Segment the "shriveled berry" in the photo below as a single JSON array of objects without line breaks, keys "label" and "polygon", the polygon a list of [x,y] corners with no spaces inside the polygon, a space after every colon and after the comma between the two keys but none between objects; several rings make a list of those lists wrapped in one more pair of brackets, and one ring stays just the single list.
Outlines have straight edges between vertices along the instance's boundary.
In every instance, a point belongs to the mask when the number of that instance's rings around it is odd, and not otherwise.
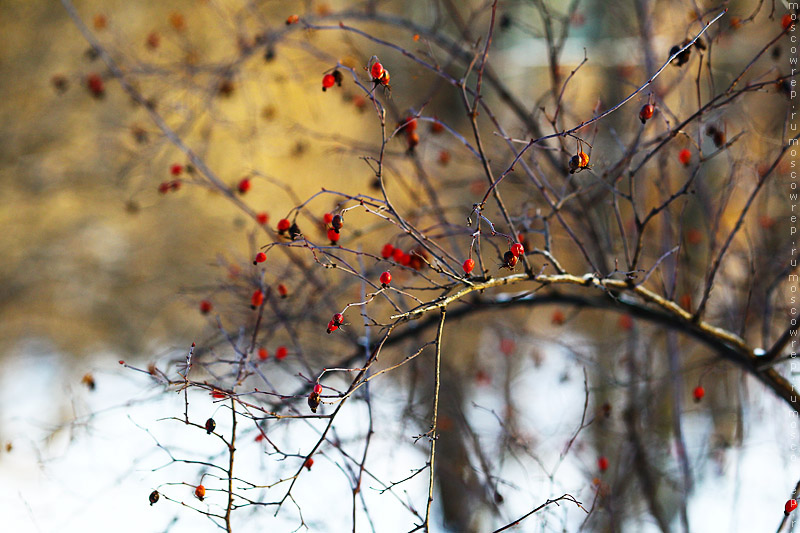
[{"label": "shriveled berry", "polygon": [[336,214],[338,215],[333,216],[331,221],[331,225],[334,230],[338,233],[339,231],[343,226],[343,220],[341,216],[341,215]]},{"label": "shriveled berry", "polygon": [[154,490],[150,493],[149,497],[149,501],[151,506],[158,502],[160,495],[158,491]]},{"label": "shriveled berry", "polygon": [[207,434],[211,434],[215,429],[216,428],[216,424],[213,418],[209,418],[206,422],[205,424],[205,428],[207,432]]},{"label": "shriveled berry", "polygon": [[517,262],[517,257],[510,251],[506,251],[503,257],[503,262],[502,267],[510,269],[514,269]]}]

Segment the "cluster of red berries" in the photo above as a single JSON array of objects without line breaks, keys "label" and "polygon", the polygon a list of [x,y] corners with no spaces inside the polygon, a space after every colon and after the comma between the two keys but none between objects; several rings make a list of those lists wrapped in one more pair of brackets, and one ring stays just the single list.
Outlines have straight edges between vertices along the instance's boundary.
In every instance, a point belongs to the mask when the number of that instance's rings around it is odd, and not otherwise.
[{"label": "cluster of red berries", "polygon": [[[283,360],[288,354],[288,349],[284,346],[280,346],[276,349],[275,356],[276,360]],[[257,352],[257,355],[260,361],[265,361],[269,358],[269,354],[268,350],[264,347],[260,347]]]},{"label": "cluster of red berries", "polygon": [[327,236],[332,245],[336,245],[340,237],[340,231],[343,226],[343,219],[341,215],[333,215],[330,213],[326,213],[323,218],[324,225],[327,230]]},{"label": "cluster of red berries", "polygon": [[375,87],[379,85],[390,88],[389,82],[390,78],[389,72],[383,66],[376,58],[372,64],[369,69],[370,74]]},{"label": "cluster of red berries", "polygon": [[329,322],[327,328],[328,335],[343,325],[344,316],[340,313],[336,313]]},{"label": "cluster of red berries", "polygon": [[277,230],[279,235],[290,238],[292,240],[293,240],[301,236],[302,234],[296,222],[291,222],[287,219],[280,219],[277,225]]},{"label": "cluster of red berries", "polygon": [[385,259],[391,259],[401,265],[406,266],[418,271],[423,269],[425,267],[427,255],[425,251],[420,249],[411,250],[409,253],[404,252],[401,248],[395,247],[391,244],[387,243],[383,247],[381,251],[381,256]]},{"label": "cluster of red berries", "polygon": [[503,258],[503,262],[500,268],[507,268],[510,270],[514,269],[518,261],[519,257],[524,254],[524,246],[520,243],[515,243],[511,245],[509,250],[505,252]]},{"label": "cluster of red berries", "polygon": [[161,194],[165,194],[171,191],[176,191],[180,189],[181,185],[181,180],[171,180],[160,183],[158,187],[158,192]]},{"label": "cluster of red berries", "polygon": [[325,74],[322,79],[322,88],[323,92],[332,87],[336,85],[340,87],[342,86],[343,77],[341,73],[337,68],[330,73]]}]

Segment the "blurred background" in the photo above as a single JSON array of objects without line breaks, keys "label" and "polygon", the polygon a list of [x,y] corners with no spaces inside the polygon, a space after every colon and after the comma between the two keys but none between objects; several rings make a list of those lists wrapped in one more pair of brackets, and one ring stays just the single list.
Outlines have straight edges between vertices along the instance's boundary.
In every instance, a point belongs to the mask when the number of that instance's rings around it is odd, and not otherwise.
[{"label": "blurred background", "polygon": [[[145,106],[131,100],[59,2],[0,1],[0,129],[0,226],[0,426],[1,501],[15,531],[80,531],[107,524],[119,531],[184,531],[215,527],[205,517],[169,502],[149,507],[146,494],[166,483],[195,483],[196,469],[170,462],[164,448],[217,460],[220,450],[178,424],[157,420],[182,414],[183,399],[153,379],[147,365],[174,369],[192,342],[209,347],[219,343],[220,324],[234,332],[246,330],[253,254],[270,240],[265,230],[321,189],[380,197],[373,170],[361,157],[376,155],[381,133],[374,106],[354,82],[348,67],[371,89],[363,69],[376,54],[391,73],[391,93],[382,94],[389,133],[409,112],[440,120],[449,130],[437,134],[433,120],[419,121],[420,143],[410,158],[402,134],[387,145],[387,193],[416,225],[459,244],[459,258],[470,245],[466,216],[486,189],[484,174],[458,136],[473,140],[459,92],[396,50],[335,28],[340,21],[397,45],[459,79],[467,65],[448,45],[469,51],[489,27],[489,3],[474,1],[75,1],[81,20],[151,106],[230,189],[230,195],[213,188],[154,123]],[[446,335],[440,496],[434,506],[436,531],[490,531],[549,499],[570,492],[592,515],[566,503],[533,517],[521,531],[680,531],[683,480],[675,427],[677,408],[692,472],[687,515],[694,531],[753,531],[777,525],[782,503],[800,475],[791,459],[790,414],[775,397],[697,344],[627,316],[555,305],[461,318]],[[558,127],[574,125],[627,96],[666,60],[669,49],[701,29],[696,17],[713,3],[591,0],[576,2],[501,1],[489,60],[500,82],[548,134],[556,103],[552,93],[587,58],[563,93]],[[651,263],[677,241],[687,248],[675,263],[674,298],[698,296],[714,247],[734,222],[763,164],[772,162],[781,138],[788,100],[772,85],[723,110],[713,111],[642,170],[654,198],[680,183],[679,149],[714,151],[707,124],[746,138],[701,166],[694,196],[645,252]],[[669,68],[653,87],[659,127],[680,121],[733,78],[779,30],[783,9],[739,0],[713,29],[712,74],[697,58],[686,68]],[[759,197],[742,238],[733,249],[712,310],[725,327],[766,343],[755,317],[763,316],[777,295],[764,288],[782,266],[770,261],[785,242],[778,220],[788,210],[774,179]],[[326,271],[319,274],[331,291],[321,296],[287,260],[267,269],[266,284],[286,283],[291,294],[264,341],[271,354],[281,344],[303,363],[265,366],[274,379],[298,382],[297,373],[332,363],[368,331],[353,325],[346,340],[332,342],[320,329],[292,331],[285,324],[312,307],[324,317],[360,297],[361,285]],[[371,469],[384,482],[398,481],[425,463],[425,450],[411,443],[429,422],[426,361],[388,376],[375,395],[373,418],[380,421]],[[334,450],[296,488],[310,531],[351,530],[350,495]],[[605,176],[641,129],[636,114],[652,93],[645,91],[587,135],[595,174]],[[403,498],[423,508],[428,485],[419,478],[395,499],[372,480],[359,521],[363,530],[406,531],[414,527]],[[385,241],[408,250],[414,244],[356,209],[348,214],[345,245],[377,255]],[[564,139],[536,152],[536,170],[565,192],[563,163],[577,148]],[[509,137],[527,139],[532,133],[496,85],[487,81],[486,97]],[[533,221],[541,209],[526,178],[516,172],[503,184],[511,211]],[[241,467],[276,481],[282,472],[258,442],[251,426],[242,449]],[[299,525],[294,508],[274,518],[270,509],[244,509],[237,532],[269,526],[289,532]],[[652,487],[643,489],[625,415],[640,405],[639,427],[648,455]],[[317,217],[340,206],[341,196],[316,195],[301,215],[311,239],[326,241]],[[789,67],[782,40],[755,63],[752,80],[776,78]],[[487,119],[482,135],[496,173],[510,162],[504,139]],[[340,428],[339,440],[357,444],[367,430],[364,404],[356,404]],[[315,432],[282,426],[277,430],[296,454]],[[343,86],[320,91],[320,79],[338,63],[346,74]],[[581,255],[565,246],[559,259],[571,272],[585,271]],[[198,418],[225,416],[204,394],[197,394]],[[581,424],[586,391],[590,421],[565,457],[560,455]],[[550,35],[564,35],[557,68],[550,64]],[[284,24],[292,14],[327,29],[312,31]],[[398,283],[420,286],[416,272],[395,272]],[[610,209],[590,220],[610,235]],[[691,390],[701,382],[708,392],[702,404],[692,403]],[[411,340],[397,347],[396,361],[413,351]],[[588,172],[570,179],[580,187],[594,183]],[[609,237],[609,255],[622,254],[620,242]],[[641,493],[652,491],[660,521]],[[235,190],[245,177],[252,185],[245,196]],[[669,366],[666,353],[680,354],[678,368]],[[199,311],[204,300],[214,305],[210,315]],[[490,250],[484,259],[493,268],[498,261]]]}]

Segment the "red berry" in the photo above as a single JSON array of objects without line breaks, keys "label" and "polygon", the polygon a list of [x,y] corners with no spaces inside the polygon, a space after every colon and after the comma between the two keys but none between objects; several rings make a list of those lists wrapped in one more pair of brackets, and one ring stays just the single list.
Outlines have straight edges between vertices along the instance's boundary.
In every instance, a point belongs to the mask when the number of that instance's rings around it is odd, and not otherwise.
[{"label": "red berry", "polygon": [[194,495],[202,502],[205,496],[205,487],[201,484],[195,488]]},{"label": "red berry", "polygon": [[419,143],[420,139],[419,134],[415,132],[412,132],[407,135],[407,140],[408,148],[409,150],[413,150]]},{"label": "red berry", "polygon": [[516,257],[519,257],[524,254],[524,248],[522,244],[518,243],[514,243],[510,248],[511,253]]},{"label": "red berry", "polygon": [[437,120],[438,121],[434,121],[431,125],[431,133],[436,134],[441,133],[445,129],[443,124]]},{"label": "red berry", "polygon": [[609,463],[608,459],[604,456],[600,456],[597,461],[598,467],[601,472],[603,472],[607,470],[609,465]]},{"label": "red berry", "polygon": [[297,23],[299,20],[299,16],[295,14],[289,16],[286,20],[286,25],[291,25]]},{"label": "red berry", "polygon": [[475,265],[475,261],[473,259],[469,258],[463,262],[462,267],[465,273],[466,274],[470,274],[473,270]]},{"label": "red berry", "polygon": [[786,516],[787,516],[798,507],[798,502],[794,499],[790,499],[786,502],[784,510]]},{"label": "red berry", "polygon": [[102,78],[99,74],[93,73],[86,77],[86,83],[87,87],[92,94],[96,98],[101,98],[104,94],[104,82]]},{"label": "red berry", "polygon": [[331,74],[325,74],[322,79],[322,90],[325,91],[329,88],[333,87],[336,82],[335,77]]},{"label": "red berry", "polygon": [[306,459],[303,466],[307,468],[310,472],[311,467],[313,466],[314,462],[313,458],[310,457]]},{"label": "red berry", "polygon": [[264,437],[264,435],[263,433],[259,433],[255,438],[254,440],[257,442],[259,442],[263,441]]},{"label": "red berry", "polygon": [[259,359],[263,361],[267,359],[269,355],[267,349],[262,347],[258,349],[258,355]]},{"label": "red berry", "polygon": [[210,301],[206,300],[202,300],[199,306],[201,313],[206,314],[207,314],[211,311],[213,307]]},{"label": "red berry", "polygon": [[401,123],[400,131],[409,134],[414,132],[417,128],[417,118],[410,116],[403,119]]},{"label": "red berry", "polygon": [[269,218],[268,214],[264,212],[261,212],[256,215],[256,219],[259,224],[264,225],[268,222]]},{"label": "red berry", "polygon": [[403,253],[401,258],[400,260],[400,264],[404,266],[409,266],[411,262],[411,255],[407,253]]},{"label": "red berry", "polygon": [[371,66],[370,73],[374,80],[379,80],[385,71],[381,63],[377,61]]},{"label": "red berry", "polygon": [[322,390],[322,386],[318,383],[317,382],[314,386],[313,390],[315,394],[321,394]]},{"label": "red berry", "polygon": [[393,245],[392,245],[388,243],[383,246],[383,247],[381,251],[381,256],[385,259],[387,259],[393,255],[394,249]]},{"label": "red berry", "polygon": [[124,360],[120,360],[117,362],[121,365],[125,365],[125,361]]},{"label": "red berry", "polygon": [[684,165],[685,166],[689,165],[689,164],[691,160],[691,153],[689,149],[684,148],[679,152],[679,156],[678,156],[680,163]]},{"label": "red berry", "polygon": [[281,298],[286,298],[288,295],[288,291],[287,287],[283,284],[279,284],[277,289],[279,294]]},{"label": "red berry", "polygon": [[266,255],[264,252],[261,252],[257,253],[254,261],[253,264],[257,264],[266,261]]},{"label": "red berry", "polygon": [[787,13],[782,17],[781,22],[783,29],[787,29],[793,25],[795,21],[794,17],[791,13]]},{"label": "red berry", "polygon": [[159,184],[158,191],[161,194],[165,194],[171,190],[171,186],[169,182],[161,182],[163,183]]},{"label": "red berry", "polygon": [[641,109],[639,113],[639,118],[643,124],[653,116],[655,107],[653,104],[648,103],[644,105]]},{"label": "red berry", "polygon": [[279,346],[276,350],[275,356],[277,360],[282,360],[288,355],[288,351],[286,347],[284,346]]},{"label": "red berry", "polygon": [[630,331],[633,327],[633,318],[628,314],[623,314],[619,317],[618,324],[619,328],[626,331]]},{"label": "red berry", "polygon": [[277,229],[279,233],[283,233],[290,229],[291,224],[289,220],[287,219],[280,219],[277,225]]},{"label": "red berry", "polygon": [[340,234],[334,229],[329,229],[327,232],[327,236],[331,243],[332,244],[336,244],[340,238]]},{"label": "red berry", "polygon": [[551,323],[555,325],[563,325],[565,322],[565,316],[563,312],[559,309],[556,309],[553,313],[551,317]]},{"label": "red berry", "polygon": [[394,249],[392,253],[392,257],[394,261],[400,263],[403,257],[404,253],[400,248],[394,248]]},{"label": "red berry", "polygon": [[244,194],[250,190],[251,186],[251,184],[250,179],[246,178],[244,178],[238,183],[237,187],[238,191],[242,194]]},{"label": "red berry", "polygon": [[332,319],[328,324],[326,330],[327,333],[329,334],[338,329],[338,327],[334,322]]},{"label": "red berry", "polygon": [[259,289],[258,289],[253,292],[251,299],[251,309],[255,309],[260,306],[261,306],[264,300],[264,296],[263,292]]},{"label": "red berry", "polygon": [[343,314],[339,313],[337,313],[333,315],[332,320],[333,324],[337,326],[337,327],[343,325],[343,321],[344,319]]},{"label": "red berry", "polygon": [[330,213],[325,213],[323,217],[323,220],[326,225],[331,223],[333,219],[333,215]]},{"label": "red berry", "polygon": [[380,276],[380,280],[381,284],[385,287],[389,285],[391,281],[392,277],[390,272],[386,271],[387,272],[383,272]]},{"label": "red berry", "polygon": [[223,399],[227,396],[222,392],[217,390],[213,390],[211,393],[211,396],[216,399]]},{"label": "red berry", "polygon": [[183,166],[179,164],[172,164],[170,168],[170,172],[173,176],[177,176],[181,174],[183,170]]},{"label": "red berry", "polygon": [[695,400],[695,402],[700,402],[704,396],[705,395],[705,391],[703,387],[698,385],[693,391],[693,395]]}]

